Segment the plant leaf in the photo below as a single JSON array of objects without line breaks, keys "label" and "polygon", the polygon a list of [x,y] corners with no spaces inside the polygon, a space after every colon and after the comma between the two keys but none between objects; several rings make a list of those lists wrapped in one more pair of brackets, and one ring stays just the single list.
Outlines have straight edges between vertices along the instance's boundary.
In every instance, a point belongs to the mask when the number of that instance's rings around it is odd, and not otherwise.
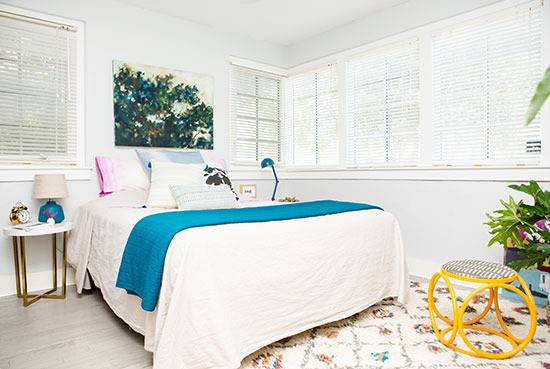
[{"label": "plant leaf", "polygon": [[509,266],[513,269],[517,271],[524,268],[526,269],[535,267],[543,265],[548,258],[548,256],[540,253],[529,253],[531,252],[521,250],[520,253],[524,258],[512,261],[507,264]]},{"label": "plant leaf", "polygon": [[538,194],[538,193],[542,192],[542,190],[538,184],[538,183],[534,181],[530,181],[529,184],[512,184],[508,186],[510,188],[527,194],[530,195],[535,199]]},{"label": "plant leaf", "polygon": [[546,215],[545,211],[550,207],[550,192],[542,190],[536,181],[530,181],[529,184],[521,184],[519,185],[515,184],[509,185],[509,188],[525,193],[533,197],[534,201],[534,206],[538,209],[527,208],[529,207],[524,207],[524,209],[529,210],[534,210],[541,213],[537,214],[542,218]]},{"label": "plant leaf", "polygon": [[536,90],[530,102],[527,112],[525,125],[527,126],[531,123],[538,113],[543,105],[545,101],[550,95],[550,68],[549,66],[545,73],[543,78],[537,85]]}]

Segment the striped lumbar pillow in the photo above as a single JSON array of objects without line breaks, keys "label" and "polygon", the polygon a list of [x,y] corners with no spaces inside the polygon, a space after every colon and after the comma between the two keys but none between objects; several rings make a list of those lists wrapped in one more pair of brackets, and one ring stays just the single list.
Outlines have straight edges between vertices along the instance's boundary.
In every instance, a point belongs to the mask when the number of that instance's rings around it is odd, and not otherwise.
[{"label": "striped lumbar pillow", "polygon": [[226,186],[194,185],[172,185],[170,189],[179,209],[184,210],[199,210],[212,209],[233,208],[237,207],[238,204],[233,192]]}]

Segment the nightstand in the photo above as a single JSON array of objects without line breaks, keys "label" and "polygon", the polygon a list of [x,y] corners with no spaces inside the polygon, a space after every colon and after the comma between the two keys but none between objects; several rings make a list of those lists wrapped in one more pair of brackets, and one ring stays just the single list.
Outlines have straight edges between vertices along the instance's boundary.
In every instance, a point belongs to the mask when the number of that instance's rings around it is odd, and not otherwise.
[{"label": "nightstand", "polygon": [[[27,306],[43,298],[52,299],[64,299],[66,294],[67,250],[67,236],[72,227],[70,222],[65,221],[61,223],[53,225],[46,225],[39,228],[26,231],[27,230],[16,229],[12,227],[5,227],[3,230],[4,235],[13,237],[13,250],[16,279],[17,296],[23,299],[23,306]],[[28,294],[26,263],[26,237],[46,236],[51,234],[53,277],[52,289],[40,294]],[[58,290],[57,281],[57,263],[56,252],[57,234],[63,234],[63,260],[62,279],[61,294],[52,294]]]}]

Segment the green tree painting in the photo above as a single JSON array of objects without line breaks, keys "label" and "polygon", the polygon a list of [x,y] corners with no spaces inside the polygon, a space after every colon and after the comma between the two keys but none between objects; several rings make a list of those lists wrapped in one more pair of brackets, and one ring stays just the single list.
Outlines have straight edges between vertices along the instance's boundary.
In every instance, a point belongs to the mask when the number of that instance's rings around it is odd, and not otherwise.
[{"label": "green tree painting", "polygon": [[113,81],[114,114],[115,124],[115,146],[126,146],[165,147],[180,148],[213,149],[213,83],[211,77],[192,73],[168,70],[160,68],[124,63],[115,61],[113,65],[114,76]]}]

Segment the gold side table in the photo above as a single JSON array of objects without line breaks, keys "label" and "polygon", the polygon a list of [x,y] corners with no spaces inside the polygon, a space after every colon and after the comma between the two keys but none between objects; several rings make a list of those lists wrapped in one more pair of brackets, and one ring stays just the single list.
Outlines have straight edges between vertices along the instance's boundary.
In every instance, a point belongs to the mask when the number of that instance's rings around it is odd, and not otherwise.
[{"label": "gold side table", "polygon": [[[10,227],[3,228],[4,235],[12,237],[13,241],[13,249],[17,297],[24,299],[22,305],[26,307],[43,298],[52,299],[64,299],[66,294],[67,251],[67,236],[72,227],[70,222],[65,221],[58,224],[41,226],[39,228],[27,231]],[[53,278],[52,289],[40,294],[29,294],[28,291],[26,257],[26,237],[46,236],[51,234],[52,240],[52,254]],[[63,263],[61,292],[58,294],[52,294],[58,290],[57,281],[57,259],[56,254],[57,234],[63,234]]]}]

